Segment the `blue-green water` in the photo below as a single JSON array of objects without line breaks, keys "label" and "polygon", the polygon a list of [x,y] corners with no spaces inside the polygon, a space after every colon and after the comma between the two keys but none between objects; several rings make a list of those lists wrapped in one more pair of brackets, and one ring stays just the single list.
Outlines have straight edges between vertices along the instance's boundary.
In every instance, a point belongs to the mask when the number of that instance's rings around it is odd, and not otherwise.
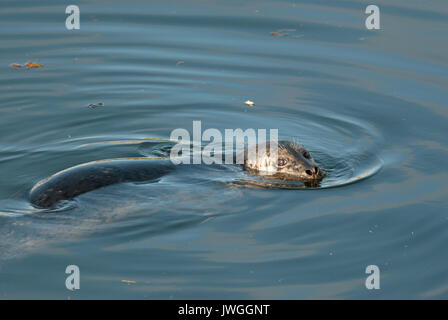
[{"label": "blue-green water", "polygon": [[[448,112],[448,3],[444,1],[375,1],[381,10],[381,30],[367,30],[364,24],[367,1],[334,0],[282,1],[129,1],[1,1],[0,8],[0,298],[160,298],[164,299],[227,298],[286,299],[311,298],[448,298],[448,213],[447,124]],[[242,187],[230,182],[242,173],[237,170],[195,170],[193,176],[180,172],[150,184],[120,184],[85,194],[65,209],[42,212],[28,204],[28,192],[36,182],[70,166],[98,159],[159,155],[174,128],[191,129],[193,120],[202,120],[203,129],[278,128],[280,137],[298,139],[330,173],[323,182],[337,187],[312,190],[280,190]],[[81,269],[81,289],[73,292],[65,288],[65,267],[74,264]],[[80,6],[81,29],[68,31],[65,27],[65,8],[72,3]],[[381,289],[367,291],[365,267],[376,264],[381,271]],[[42,64],[42,68],[16,69],[9,64],[29,61]],[[105,107],[89,109],[88,104],[103,102]],[[247,99],[256,102],[252,108],[244,104]]]}]

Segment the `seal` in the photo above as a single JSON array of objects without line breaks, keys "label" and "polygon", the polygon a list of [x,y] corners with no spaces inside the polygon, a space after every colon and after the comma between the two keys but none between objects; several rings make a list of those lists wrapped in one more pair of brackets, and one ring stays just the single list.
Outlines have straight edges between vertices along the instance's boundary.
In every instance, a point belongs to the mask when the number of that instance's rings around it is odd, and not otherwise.
[{"label": "seal", "polygon": [[[41,208],[49,208],[62,200],[70,200],[84,193],[114,184],[130,182],[149,182],[156,181],[162,177],[175,171],[179,165],[175,165],[167,158],[152,159],[148,158],[127,158],[123,159],[100,160],[78,165],[59,172],[36,184],[30,191],[30,202],[35,206]],[[243,168],[250,174],[284,180],[298,180],[304,182],[320,181],[323,176],[323,171],[317,167],[314,160],[309,152],[294,142],[284,141],[278,141],[278,154],[275,154],[269,143],[263,146],[257,145],[252,147],[259,149],[258,157],[251,157],[251,146],[244,151],[244,161]]]},{"label": "seal", "polygon": [[[245,152],[243,169],[254,175],[263,176],[283,180],[298,180],[304,182],[320,181],[323,177],[324,173],[316,164],[314,159],[308,151],[303,147],[294,142],[286,141],[279,141],[277,145],[277,154],[274,153],[269,142],[261,148],[259,144],[252,147],[248,147]],[[251,158],[249,154],[258,155]],[[256,147],[257,152],[254,151]]]}]

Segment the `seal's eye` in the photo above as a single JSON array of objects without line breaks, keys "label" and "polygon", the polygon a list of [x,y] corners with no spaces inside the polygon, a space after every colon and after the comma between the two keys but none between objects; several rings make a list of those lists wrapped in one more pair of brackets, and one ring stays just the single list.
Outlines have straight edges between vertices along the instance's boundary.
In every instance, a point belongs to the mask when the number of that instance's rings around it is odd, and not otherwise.
[{"label": "seal's eye", "polygon": [[278,160],[278,166],[281,166],[279,167],[286,165],[287,161],[286,159],[281,158],[279,159]]},{"label": "seal's eye", "polygon": [[306,159],[310,159],[311,156],[309,152],[308,151],[304,151],[303,154],[303,155]]}]

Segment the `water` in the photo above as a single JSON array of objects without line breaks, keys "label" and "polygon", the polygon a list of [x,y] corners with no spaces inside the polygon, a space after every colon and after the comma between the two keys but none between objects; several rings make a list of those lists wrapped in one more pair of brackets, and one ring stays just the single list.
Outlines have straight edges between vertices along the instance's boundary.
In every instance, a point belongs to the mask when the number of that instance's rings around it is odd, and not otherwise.
[{"label": "water", "polygon": [[[448,61],[447,48],[448,6],[445,1],[375,1],[381,10],[381,31],[369,31],[364,27],[366,1],[229,1],[214,3],[206,1],[80,1],[81,30],[65,30],[65,1],[3,1],[0,5],[0,171],[0,298],[245,298],[270,299],[327,298],[448,298],[447,209],[447,139]],[[283,190],[243,186],[235,181],[248,176],[238,168],[199,168],[170,175],[153,184],[120,184],[88,193],[51,211],[35,210],[26,199],[33,184],[60,170],[89,161],[112,158],[157,156],[169,150],[167,139],[174,128],[191,129],[193,120],[201,120],[203,129],[278,128],[280,137],[299,140],[329,173],[320,189]],[[65,268],[72,263],[81,268],[81,290],[70,292],[65,287]],[[365,267],[374,264],[381,269],[381,290],[365,289]],[[16,69],[8,65],[30,61],[44,65],[40,68]],[[105,107],[89,109],[88,104],[104,103]],[[248,99],[256,102],[252,108],[243,103]]]}]

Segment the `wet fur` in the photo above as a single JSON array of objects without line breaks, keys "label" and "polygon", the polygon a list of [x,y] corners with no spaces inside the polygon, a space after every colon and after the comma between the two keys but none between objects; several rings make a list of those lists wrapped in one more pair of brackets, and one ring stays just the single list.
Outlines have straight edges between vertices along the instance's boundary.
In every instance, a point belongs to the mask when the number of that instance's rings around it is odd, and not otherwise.
[{"label": "wet fur", "polygon": [[[244,169],[253,174],[263,176],[268,176],[284,180],[299,180],[304,182],[321,180],[323,176],[323,171],[319,168],[317,166],[314,159],[306,149],[295,142],[285,141],[279,141],[278,144],[277,158],[274,151],[271,156],[271,148],[269,143],[266,144],[265,152],[263,152],[263,148],[261,148],[261,153],[257,145],[246,149],[245,154],[245,158]],[[278,166],[278,162],[281,158],[287,163],[282,166]],[[252,157],[251,159],[247,153],[252,152]],[[255,155],[258,150],[258,156],[253,156]],[[305,157],[306,154],[309,158]]]}]

